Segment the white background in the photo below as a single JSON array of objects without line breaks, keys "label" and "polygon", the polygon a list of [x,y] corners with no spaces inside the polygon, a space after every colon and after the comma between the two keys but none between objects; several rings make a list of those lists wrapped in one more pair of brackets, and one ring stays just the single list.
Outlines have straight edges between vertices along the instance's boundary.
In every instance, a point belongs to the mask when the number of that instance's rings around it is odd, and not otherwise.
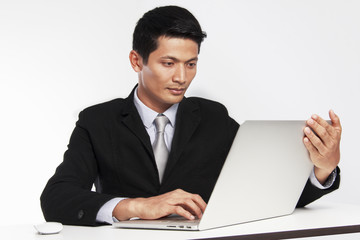
[{"label": "white background", "polygon": [[328,110],[332,108],[341,118],[343,127],[341,168],[342,172],[341,189],[325,197],[326,200],[360,204],[360,186],[359,139],[360,65],[360,1],[309,0],[297,1],[284,0],[268,1],[263,0],[231,1],[151,1],[141,0],[121,1],[82,1],[78,0],[48,1],[13,1],[0,0],[0,152],[1,156],[0,179],[0,226],[12,223],[35,223],[43,221],[39,200],[40,195],[47,181],[60,163],[79,112],[85,107],[115,98],[127,96],[137,81],[137,76],[132,70],[128,61],[128,54],[131,49],[132,34],[136,21],[147,11],[156,6],[174,4],[188,8],[197,18],[208,35],[201,49],[198,73],[186,96],[200,96],[219,101],[227,106],[230,114],[240,123],[247,119],[307,119],[315,112],[326,118]]}]

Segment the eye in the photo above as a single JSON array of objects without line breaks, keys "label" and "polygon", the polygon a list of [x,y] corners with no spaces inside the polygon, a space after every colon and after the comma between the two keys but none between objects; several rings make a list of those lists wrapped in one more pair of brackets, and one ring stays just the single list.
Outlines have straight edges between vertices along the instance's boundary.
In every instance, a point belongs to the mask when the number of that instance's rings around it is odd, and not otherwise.
[{"label": "eye", "polygon": [[188,67],[191,68],[195,68],[196,67],[196,63],[188,63]]},{"label": "eye", "polygon": [[162,64],[166,67],[170,67],[174,65],[174,63],[172,62],[162,62]]}]

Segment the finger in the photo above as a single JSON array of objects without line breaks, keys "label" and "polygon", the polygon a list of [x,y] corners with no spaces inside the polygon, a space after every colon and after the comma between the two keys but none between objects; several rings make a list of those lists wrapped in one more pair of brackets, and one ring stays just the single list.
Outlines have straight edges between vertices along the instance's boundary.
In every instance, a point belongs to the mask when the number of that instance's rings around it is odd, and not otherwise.
[{"label": "finger", "polygon": [[320,138],[315,135],[309,127],[305,127],[304,132],[306,136],[310,141],[312,144],[320,154],[324,152],[326,150],[324,145]]},{"label": "finger", "polygon": [[307,137],[304,137],[303,141],[305,146],[309,152],[311,154],[309,155],[314,155],[318,153],[317,149],[316,149]]},{"label": "finger", "polygon": [[174,191],[177,197],[182,198],[187,198],[192,199],[201,210],[203,212],[204,212],[207,205],[205,201],[203,200],[201,196],[197,194],[193,194],[185,191],[181,189],[178,189]]},{"label": "finger", "polygon": [[329,116],[332,122],[332,126],[340,130],[340,132],[342,128],[341,126],[339,117],[335,114],[333,110],[330,110],[329,112]]},{"label": "finger", "polygon": [[[315,130],[318,135],[324,134],[323,135],[322,140],[329,141],[332,139],[323,139],[323,137],[336,138],[337,136],[337,134],[335,130],[332,125],[330,125],[327,121],[315,114],[313,114],[311,118],[308,122],[308,124]],[[314,128],[317,124],[323,128],[318,128],[319,134],[316,129],[313,128],[313,126],[310,125],[311,124],[311,120],[313,120],[315,123],[314,122]]]},{"label": "finger", "polygon": [[315,121],[321,126],[325,128],[330,125],[329,124],[326,120],[325,120],[316,114],[314,114],[311,116],[311,120],[312,119]]},{"label": "finger", "polygon": [[195,218],[191,213],[183,208],[184,207],[178,206],[173,206],[171,210],[171,213],[175,213],[180,216],[181,216],[190,220],[194,220]]},{"label": "finger", "polygon": [[181,196],[177,196],[181,198],[177,198],[173,204],[180,204],[187,210],[191,212],[197,216],[199,218],[203,217],[202,216],[202,214],[205,210],[206,206],[206,204],[200,196],[201,195],[196,194],[192,194],[184,191],[180,192],[177,193],[181,193]]},{"label": "finger", "polygon": [[324,119],[315,114],[314,114],[310,117],[313,119],[329,133],[331,137],[336,137],[336,132],[333,126],[330,124]]},{"label": "finger", "polygon": [[195,202],[190,199],[186,199],[183,201],[184,202],[180,204],[183,208],[199,218],[203,217],[202,216],[202,212],[201,210]]},{"label": "finger", "polygon": [[205,201],[203,200],[201,196],[197,194],[193,194],[193,200],[201,210],[202,212],[202,214],[205,210],[207,205]]},{"label": "finger", "polygon": [[310,141],[307,137],[304,137],[303,141],[305,146],[309,152],[311,161],[312,161],[315,166],[317,165],[317,161],[316,161],[318,158],[319,154],[317,150]]}]

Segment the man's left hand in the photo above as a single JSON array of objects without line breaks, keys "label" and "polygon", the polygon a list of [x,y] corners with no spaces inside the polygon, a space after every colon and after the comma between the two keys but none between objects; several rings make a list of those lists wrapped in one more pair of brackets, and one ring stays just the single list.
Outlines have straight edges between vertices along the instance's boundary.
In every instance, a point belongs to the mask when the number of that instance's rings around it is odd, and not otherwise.
[{"label": "man's left hand", "polygon": [[329,110],[329,115],[332,123],[331,125],[319,116],[314,114],[307,122],[307,126],[304,130],[305,136],[303,140],[306,147],[310,153],[310,157],[315,166],[314,169],[315,175],[321,184],[324,184],[329,176],[339,163],[340,159],[340,142],[342,129],[339,117],[335,114],[333,110]]}]

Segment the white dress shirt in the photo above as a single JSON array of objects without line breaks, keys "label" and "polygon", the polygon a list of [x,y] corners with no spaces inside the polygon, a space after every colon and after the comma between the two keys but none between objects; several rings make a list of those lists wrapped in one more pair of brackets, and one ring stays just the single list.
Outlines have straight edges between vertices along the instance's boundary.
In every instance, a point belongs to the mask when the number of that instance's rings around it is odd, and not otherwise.
[{"label": "white dress shirt", "polygon": [[[156,129],[154,121],[159,113],[154,111],[141,102],[137,95],[137,88],[134,95],[134,103],[137,110],[146,129],[152,143],[155,141]],[[175,129],[176,115],[179,104],[175,104],[172,106],[163,113],[169,120],[169,124],[166,125],[165,130],[164,136],[166,145],[170,153],[171,145]],[[99,222],[103,222],[111,224],[118,219],[113,218],[112,213],[117,204],[122,200],[126,199],[126,197],[122,198],[118,197],[112,199],[107,202],[102,206],[97,214],[96,221]],[[332,186],[335,180],[337,174],[335,170],[324,185],[323,185],[318,181],[315,175],[313,170],[309,178],[312,184],[317,187],[321,189],[326,189]]]}]

